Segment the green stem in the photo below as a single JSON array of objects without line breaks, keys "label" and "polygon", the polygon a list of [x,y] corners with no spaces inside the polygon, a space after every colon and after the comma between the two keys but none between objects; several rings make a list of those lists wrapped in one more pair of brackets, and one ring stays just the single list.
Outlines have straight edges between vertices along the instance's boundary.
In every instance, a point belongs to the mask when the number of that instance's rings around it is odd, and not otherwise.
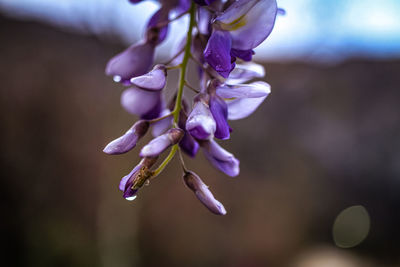
[{"label": "green stem", "polygon": [[[193,1],[189,10],[190,18],[188,30],[187,35],[187,41],[185,46],[184,55],[182,62],[180,65],[180,74],[177,95],[174,110],[171,112],[174,116],[174,127],[177,127],[180,112],[182,107],[182,103],[183,91],[185,84],[185,79],[187,68],[188,63],[191,53],[192,35],[192,31],[195,24],[196,7]],[[168,155],[158,168],[153,172],[152,178],[158,175],[166,166],[171,160],[174,156],[178,149],[178,144],[175,144]]]}]

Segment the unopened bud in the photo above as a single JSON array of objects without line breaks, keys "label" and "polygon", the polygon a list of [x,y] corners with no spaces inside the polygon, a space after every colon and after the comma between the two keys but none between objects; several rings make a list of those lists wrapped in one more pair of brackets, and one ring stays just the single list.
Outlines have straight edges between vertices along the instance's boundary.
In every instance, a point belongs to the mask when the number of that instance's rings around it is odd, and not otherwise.
[{"label": "unopened bud", "polygon": [[193,191],[202,204],[215,214],[220,215],[225,215],[226,211],[223,205],[217,200],[216,200],[206,184],[202,181],[200,177],[196,174],[193,172],[189,171],[185,173],[183,177],[185,183],[187,187]]},{"label": "unopened bud", "polygon": [[137,143],[137,142],[147,131],[149,127],[149,122],[143,120],[139,120],[122,136],[116,139],[111,142],[105,147],[103,151],[108,154],[112,155],[125,153],[129,151],[135,147]]},{"label": "unopened bud", "polygon": [[166,84],[167,71],[164,65],[156,65],[151,71],[143,75],[135,77],[131,79],[130,80],[131,84],[135,85],[136,86],[147,90],[158,91],[164,88]]},{"label": "unopened bud", "polygon": [[178,143],[182,138],[184,134],[184,131],[180,129],[176,128],[172,128],[165,133],[155,138],[142,148],[140,155],[142,157],[155,157],[159,155],[169,147]]}]

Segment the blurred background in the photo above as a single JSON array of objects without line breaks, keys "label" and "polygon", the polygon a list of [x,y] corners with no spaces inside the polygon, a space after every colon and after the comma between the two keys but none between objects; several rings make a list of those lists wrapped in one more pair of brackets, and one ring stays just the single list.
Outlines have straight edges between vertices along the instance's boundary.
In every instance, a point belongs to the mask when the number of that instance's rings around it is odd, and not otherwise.
[{"label": "blurred background", "polygon": [[[271,37],[256,50],[256,61],[265,65],[272,94],[250,118],[230,123],[234,129],[231,140],[222,143],[241,160],[241,175],[232,179],[213,169],[200,152],[195,160],[186,158],[187,165],[201,176],[228,211],[227,216],[215,216],[207,211],[183,184],[177,159],[132,202],[124,201],[117,187],[120,179],[138,162],[137,149],[125,155],[111,157],[102,153],[103,147],[130,127],[136,119],[124,111],[118,103],[122,87],[104,75],[104,68],[109,58],[140,38],[148,16],[157,9],[157,2],[147,2],[133,7],[127,0],[62,0],[0,0],[0,143],[3,151],[0,155],[1,189],[1,255],[4,266],[122,266],[333,267],[400,267],[399,244],[400,240],[400,91],[400,2],[396,0],[373,1],[369,0],[282,0],[277,3],[288,12],[285,16],[280,16]],[[157,51],[159,61],[168,58],[168,52],[186,25],[184,21],[174,23],[168,40]],[[177,75],[175,71],[169,81],[171,91]]]}]

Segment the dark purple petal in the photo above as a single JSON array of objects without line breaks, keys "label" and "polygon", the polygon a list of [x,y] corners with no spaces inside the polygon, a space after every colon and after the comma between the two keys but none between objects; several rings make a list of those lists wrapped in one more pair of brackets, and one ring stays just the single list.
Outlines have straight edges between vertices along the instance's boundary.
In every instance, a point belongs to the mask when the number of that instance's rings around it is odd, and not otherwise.
[{"label": "dark purple petal", "polygon": [[164,41],[167,36],[168,30],[168,24],[161,28],[157,27],[157,24],[168,21],[169,17],[169,9],[161,7],[158,11],[154,13],[152,17],[150,19],[147,25],[147,34],[149,39],[152,39],[151,42],[157,44],[157,45]]},{"label": "dark purple petal", "polygon": [[212,139],[201,143],[204,153],[206,157],[212,164],[215,167],[229,176],[233,177],[238,175],[240,170],[239,169],[239,161],[230,153],[221,147]]},{"label": "dark purple petal", "polygon": [[194,2],[202,6],[209,5],[215,1],[216,0],[193,0]]},{"label": "dark purple petal", "polygon": [[145,74],[150,68],[153,63],[154,53],[154,45],[147,43],[139,43],[131,46],[124,51],[110,59],[106,67],[106,74],[113,76],[115,82],[125,82],[134,77]]},{"label": "dark purple petal", "polygon": [[187,120],[186,125],[186,130],[195,138],[201,140],[205,140],[213,137],[214,133],[216,129],[216,123],[210,110],[206,102],[203,100],[196,101],[192,110]]},{"label": "dark purple petal", "polygon": [[241,59],[245,61],[250,61],[252,60],[252,56],[256,53],[252,50],[245,50],[231,49],[231,55],[232,57],[236,57]]},{"label": "dark purple petal", "polygon": [[265,100],[266,96],[262,97],[256,98],[240,98],[226,102],[228,107],[228,119],[231,120],[236,120],[244,118],[248,116],[253,113],[264,100]]},{"label": "dark purple petal", "polygon": [[215,94],[212,94],[210,98],[210,110],[216,123],[216,126],[215,137],[219,139],[229,139],[230,133],[230,128],[228,122],[227,123],[228,113],[227,106],[225,102],[222,98]]},{"label": "dark purple petal", "polygon": [[245,62],[247,63],[237,64],[235,68],[230,74],[228,78],[225,82],[230,85],[240,84],[246,82],[247,82],[255,78],[261,78],[265,76],[265,71],[263,66],[252,62]]},{"label": "dark purple petal", "polygon": [[141,158],[142,157],[155,157],[159,155],[169,147],[178,143],[182,138],[184,134],[184,131],[180,129],[174,128],[172,128],[164,134],[157,137],[150,141],[147,145],[143,147],[140,153]]},{"label": "dark purple petal", "polygon": [[191,157],[195,157],[198,151],[199,147],[199,145],[195,140],[189,133],[185,131],[184,137],[182,139],[179,143],[180,148],[187,154]]},{"label": "dark purple petal", "polygon": [[149,91],[141,89],[136,87],[131,88],[127,89],[122,93],[121,98],[121,104],[129,113],[143,117],[149,117],[149,114],[154,113],[161,101],[161,96],[160,92],[154,91]]},{"label": "dark purple petal", "polygon": [[149,90],[156,91],[160,90],[164,88],[166,84],[167,71],[164,65],[156,65],[153,69],[153,70],[143,75],[130,79],[130,84],[134,85],[143,89]]},{"label": "dark purple petal", "polygon": [[216,23],[220,28],[229,32],[232,39],[232,48],[242,50],[249,50],[255,48],[267,38],[273,29],[277,13],[277,7],[276,0],[238,0],[231,5],[220,15],[216,19]]},{"label": "dark purple petal", "polygon": [[108,154],[112,155],[125,153],[129,151],[135,147],[137,142],[147,131],[149,127],[149,122],[141,120],[137,122],[122,136],[109,143],[104,149],[103,151]]},{"label": "dark purple petal", "polygon": [[223,205],[217,200],[216,200],[206,184],[202,181],[200,177],[194,173],[189,171],[184,174],[184,181],[187,187],[193,191],[198,199],[199,199],[201,203],[213,213],[217,215],[225,215],[226,211]]},{"label": "dark purple petal", "polygon": [[270,89],[270,85],[268,83],[260,81],[259,81],[248,84],[226,85],[221,86],[217,88],[216,92],[220,97],[229,99],[232,98],[255,98],[267,96],[271,91]]},{"label": "dark purple petal", "polygon": [[144,0],[129,0],[129,2],[135,4],[143,1]]},{"label": "dark purple petal", "polygon": [[231,38],[229,33],[225,31],[214,30],[210,38],[209,39],[204,52],[204,57],[208,64],[214,69],[222,76],[227,79],[231,70],[233,69],[234,65],[232,65],[230,52],[231,48]]}]

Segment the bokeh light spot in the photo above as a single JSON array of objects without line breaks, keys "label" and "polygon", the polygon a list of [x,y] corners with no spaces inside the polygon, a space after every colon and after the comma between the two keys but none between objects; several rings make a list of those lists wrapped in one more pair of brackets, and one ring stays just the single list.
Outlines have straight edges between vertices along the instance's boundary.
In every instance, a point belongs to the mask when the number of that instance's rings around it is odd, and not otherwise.
[{"label": "bokeh light spot", "polygon": [[356,246],[362,242],[367,236],[369,232],[370,228],[370,217],[367,210],[362,205],[357,205],[346,208],[338,214],[333,225],[333,239],[335,243],[338,247],[345,248],[350,248]]}]

